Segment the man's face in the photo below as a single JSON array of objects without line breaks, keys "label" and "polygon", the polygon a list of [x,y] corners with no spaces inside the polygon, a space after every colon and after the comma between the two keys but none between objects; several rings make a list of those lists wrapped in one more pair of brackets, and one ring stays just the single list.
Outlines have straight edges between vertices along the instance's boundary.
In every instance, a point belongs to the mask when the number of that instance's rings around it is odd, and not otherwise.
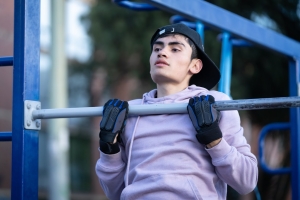
[{"label": "man's face", "polygon": [[185,37],[181,35],[171,35],[161,38],[157,39],[153,46],[153,49],[150,58],[150,73],[153,81],[157,84],[163,84],[170,83],[174,85],[182,84],[186,84],[188,87],[189,79],[193,74],[191,70],[196,59],[191,60],[192,48],[188,43]]}]

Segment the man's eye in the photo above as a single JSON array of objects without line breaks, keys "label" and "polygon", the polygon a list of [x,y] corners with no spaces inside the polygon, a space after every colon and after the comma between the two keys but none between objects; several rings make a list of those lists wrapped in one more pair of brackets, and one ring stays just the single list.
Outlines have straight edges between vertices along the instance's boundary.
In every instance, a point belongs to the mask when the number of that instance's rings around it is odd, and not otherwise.
[{"label": "man's eye", "polygon": [[174,48],[172,50],[173,52],[177,52],[181,50]]},{"label": "man's eye", "polygon": [[157,52],[161,49],[159,48],[154,48],[153,52],[154,51]]}]

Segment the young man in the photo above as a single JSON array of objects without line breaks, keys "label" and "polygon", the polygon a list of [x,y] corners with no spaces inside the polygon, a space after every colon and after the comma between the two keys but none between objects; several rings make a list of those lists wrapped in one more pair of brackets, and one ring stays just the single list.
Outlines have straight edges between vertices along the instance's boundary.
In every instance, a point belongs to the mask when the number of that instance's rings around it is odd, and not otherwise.
[{"label": "young man", "polygon": [[219,112],[210,105],[216,100],[229,100],[228,95],[215,91],[210,91],[218,82],[220,78],[219,70],[204,52],[199,34],[195,31],[182,24],[173,24],[161,28],[156,31],[151,39],[150,74],[158,88],[144,94],[142,99],[129,101],[129,105],[152,104],[187,103],[188,114],[173,114],[127,117],[128,109],[128,102],[116,99],[110,100],[104,105],[103,116],[100,125],[100,157],[96,165],[96,172],[103,190],[109,199],[143,200],[164,199],[204,199],[226,199],[227,184],[243,195],[252,191],[256,185],[258,175],[257,160],[251,152],[243,133],[243,129],[240,125],[240,119],[237,111],[229,111]]}]

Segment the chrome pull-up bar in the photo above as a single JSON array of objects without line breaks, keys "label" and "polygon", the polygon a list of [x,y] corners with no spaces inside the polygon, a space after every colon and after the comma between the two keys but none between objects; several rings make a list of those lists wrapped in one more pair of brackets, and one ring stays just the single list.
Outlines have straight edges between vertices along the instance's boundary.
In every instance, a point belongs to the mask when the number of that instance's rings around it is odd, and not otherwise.
[{"label": "chrome pull-up bar", "polygon": [[[300,107],[300,97],[280,97],[276,98],[271,98],[249,99],[236,100],[216,101],[212,106],[219,111],[232,110],[247,110],[268,109],[287,108],[296,107]],[[90,117],[93,116],[102,116],[103,107],[83,107],[81,108],[72,108],[50,109],[43,109],[41,110],[37,109],[32,111],[32,120],[39,119],[62,118]],[[129,115],[142,115],[165,114],[178,114],[187,113],[187,103],[174,103],[172,104],[165,104],[131,105],[129,107]]]},{"label": "chrome pull-up bar", "polygon": [[[26,129],[40,130],[41,124],[40,119],[67,118],[87,117],[98,116],[102,116],[103,107],[92,107],[70,108],[48,109],[41,109],[41,104],[37,101],[32,101],[26,100],[24,103],[24,125]],[[247,110],[270,109],[300,107],[300,97],[283,97],[271,98],[249,99],[234,100],[216,101],[212,106],[216,109],[220,111],[233,110]],[[174,103],[170,104],[158,104],[136,105],[129,105],[129,115],[133,116],[142,115],[169,114],[182,114],[187,113],[187,103]]]}]

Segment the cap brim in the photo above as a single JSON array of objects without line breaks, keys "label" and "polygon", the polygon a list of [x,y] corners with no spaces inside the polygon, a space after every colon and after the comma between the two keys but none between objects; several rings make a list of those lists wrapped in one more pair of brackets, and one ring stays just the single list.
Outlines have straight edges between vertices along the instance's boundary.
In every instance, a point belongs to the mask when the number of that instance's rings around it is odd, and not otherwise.
[{"label": "cap brim", "polygon": [[198,48],[199,50],[199,59],[201,59],[203,65],[201,71],[197,74],[193,75],[190,80],[190,85],[195,84],[195,85],[203,87],[209,90],[213,88],[219,81],[221,76],[220,72],[218,68],[215,64],[203,51]]}]

